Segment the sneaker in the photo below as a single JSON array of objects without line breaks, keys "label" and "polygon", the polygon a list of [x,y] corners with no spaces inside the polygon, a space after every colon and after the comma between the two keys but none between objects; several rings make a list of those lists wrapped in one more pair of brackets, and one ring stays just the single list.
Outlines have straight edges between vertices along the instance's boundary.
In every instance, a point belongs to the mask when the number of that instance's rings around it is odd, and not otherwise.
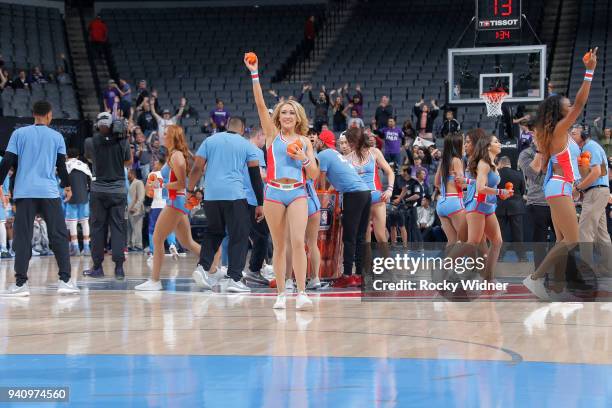
[{"label": "sneaker", "polygon": [[150,254],[147,258],[146,262],[148,266],[148,267],[152,268],[153,264],[153,258],[154,258],[152,254]]},{"label": "sneaker", "polygon": [[350,282],[349,286],[354,287],[361,287],[362,283],[362,278],[360,275],[354,274],[349,278]]},{"label": "sneaker", "polygon": [[262,268],[261,272],[262,276],[267,279],[270,280],[275,278],[274,270],[273,269],[272,265],[266,265]]},{"label": "sneaker", "polygon": [[70,244],[69,249],[69,254],[71,257],[76,256],[80,256],[80,253],[78,245],[74,245]]},{"label": "sneaker", "polygon": [[549,296],[544,285],[544,278],[542,278],[535,280],[531,278],[531,275],[528,275],[523,281],[524,286],[531,292],[536,295],[539,299],[544,300],[549,300]]},{"label": "sneaker", "polygon": [[123,266],[116,266],[115,269],[115,277],[116,279],[121,281],[125,279],[125,275],[124,271]]},{"label": "sneaker", "polygon": [[227,276],[228,268],[227,266],[220,266],[215,273],[215,275],[219,274],[218,276],[224,277]]},{"label": "sneaker", "polygon": [[18,287],[16,283],[13,283],[8,289],[1,291],[0,292],[0,296],[20,297],[29,296],[30,296],[30,284],[29,286],[27,282],[22,285]]},{"label": "sneaker", "polygon": [[98,278],[102,278],[104,277],[104,273],[103,268],[102,266],[99,267],[86,270],[83,271],[82,274],[87,277]]},{"label": "sneaker", "polygon": [[178,250],[177,249],[175,245],[171,245],[170,244],[169,249],[170,254],[174,260],[177,260],[179,256]]},{"label": "sneaker", "polygon": [[273,306],[273,309],[286,309],[286,292],[282,292],[277,295],[276,301]]},{"label": "sneaker", "polygon": [[293,293],[295,290],[295,285],[292,279],[287,279],[285,285],[285,290],[290,293]]},{"label": "sneaker", "polygon": [[343,274],[340,278],[336,279],[332,284],[333,287],[338,288],[346,288],[350,286],[351,282],[351,277]]},{"label": "sneaker", "polygon": [[210,277],[209,273],[199,264],[191,276],[194,280],[196,285],[204,289],[208,290],[212,290],[212,287],[216,284],[216,280]]},{"label": "sneaker", "polygon": [[8,251],[4,250],[5,251],[0,252],[0,257],[1,259],[12,258],[12,257]]},{"label": "sneaker", "polygon": [[317,276],[316,278],[310,279],[307,284],[306,287],[307,290],[316,290],[321,288],[321,283],[319,278]]},{"label": "sneaker", "polygon": [[27,282],[20,286],[15,285],[17,284],[12,284],[9,288],[3,291],[0,291],[0,296],[9,297],[26,297],[30,295],[29,286]]},{"label": "sneaker", "polygon": [[85,246],[81,252],[81,256],[91,256],[91,250],[89,246]]},{"label": "sneaker", "polygon": [[57,293],[61,295],[64,294],[79,294],[80,290],[77,285],[76,282],[71,279],[67,282],[65,282],[60,279],[58,282],[58,286]]},{"label": "sneaker", "polygon": [[238,281],[234,281],[234,280],[230,278],[226,288],[226,291],[230,293],[247,293],[251,292],[251,289],[247,286],[246,286],[242,280]]},{"label": "sneaker", "polygon": [[260,271],[253,272],[253,271],[248,270],[246,274],[245,278],[247,282],[254,285],[265,286],[267,287],[269,285],[269,281],[264,277],[262,275]]},{"label": "sneaker", "polygon": [[296,310],[309,310],[313,308],[313,304],[305,292],[300,292],[297,297],[296,302]]},{"label": "sneaker", "polygon": [[133,288],[137,291],[160,291],[162,290],[162,286],[161,281],[154,281],[150,279],[149,279],[143,283],[136,286]]},{"label": "sneaker", "polygon": [[15,257],[15,253],[13,249],[11,248],[9,251],[10,256],[14,258]]}]

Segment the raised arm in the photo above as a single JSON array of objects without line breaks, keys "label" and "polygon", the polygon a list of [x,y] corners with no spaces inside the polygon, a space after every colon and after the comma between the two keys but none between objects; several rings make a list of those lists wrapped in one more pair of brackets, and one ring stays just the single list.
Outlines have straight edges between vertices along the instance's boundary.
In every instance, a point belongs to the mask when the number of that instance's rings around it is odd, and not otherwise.
[{"label": "raised arm", "polygon": [[272,143],[276,134],[276,130],[267,108],[259,80],[258,67],[258,61],[252,64],[247,61],[247,57],[245,53],[244,61],[245,65],[251,74],[253,86],[253,92],[256,105],[261,126],[264,132],[266,139],[266,146]]},{"label": "raised arm", "polygon": [[582,112],[587,102],[591,86],[591,82],[593,77],[594,71],[597,64],[597,53],[598,47],[593,50],[590,50],[588,54],[588,58],[584,63],[586,70],[585,76],[582,85],[577,93],[573,104],[570,108],[568,113],[556,126],[554,132],[554,138],[565,138],[569,129],[576,121]]},{"label": "raised arm", "polygon": [[159,122],[163,119],[157,114],[155,107],[156,101],[157,101],[155,97],[151,97],[150,100],[150,106],[152,115],[153,115],[157,122]]}]

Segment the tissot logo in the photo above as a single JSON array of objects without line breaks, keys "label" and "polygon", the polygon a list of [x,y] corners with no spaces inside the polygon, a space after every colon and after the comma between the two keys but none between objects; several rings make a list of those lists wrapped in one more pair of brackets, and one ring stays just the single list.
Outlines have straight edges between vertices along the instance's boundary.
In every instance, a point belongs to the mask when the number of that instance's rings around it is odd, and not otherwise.
[{"label": "tissot logo", "polygon": [[479,22],[480,27],[482,28],[495,27],[499,27],[518,26],[519,20],[517,19],[509,19],[505,20],[483,20]]}]

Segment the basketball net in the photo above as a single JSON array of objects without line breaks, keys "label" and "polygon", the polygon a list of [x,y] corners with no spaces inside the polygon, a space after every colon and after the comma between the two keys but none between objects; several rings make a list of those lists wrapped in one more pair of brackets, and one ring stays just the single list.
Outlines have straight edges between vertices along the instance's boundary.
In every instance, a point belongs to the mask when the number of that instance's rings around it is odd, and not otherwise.
[{"label": "basketball net", "polygon": [[482,98],[484,99],[487,109],[487,116],[492,117],[501,116],[502,112],[501,107],[503,102],[508,95],[505,91],[490,91],[482,94]]}]

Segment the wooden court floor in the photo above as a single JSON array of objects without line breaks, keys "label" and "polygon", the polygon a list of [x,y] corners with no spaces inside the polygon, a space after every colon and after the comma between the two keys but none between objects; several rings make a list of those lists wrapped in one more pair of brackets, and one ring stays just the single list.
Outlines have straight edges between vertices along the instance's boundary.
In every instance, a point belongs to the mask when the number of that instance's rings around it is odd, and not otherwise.
[{"label": "wooden court floor", "polygon": [[[77,278],[83,293],[77,296],[56,296],[57,269],[53,258],[33,258],[29,272],[32,295],[28,298],[0,298],[0,386],[48,383],[44,368],[52,366],[57,379],[75,387],[72,401],[100,407],[111,402],[133,406],[174,406],[173,400],[188,404],[217,406],[227,397],[221,389],[200,384],[190,391],[174,397],[171,391],[150,386],[147,372],[156,372],[164,378],[172,366],[188,366],[178,375],[239,376],[251,372],[247,380],[259,384],[260,390],[275,385],[284,390],[276,403],[263,399],[255,392],[224,406],[301,406],[290,401],[303,394],[308,398],[305,406],[328,405],[364,394],[347,406],[447,406],[449,401],[464,401],[452,406],[507,406],[493,403],[513,392],[519,399],[501,399],[513,405],[521,400],[526,406],[558,389],[560,406],[609,406],[612,401],[612,303],[544,303],[527,301],[458,303],[425,301],[411,302],[365,302],[353,291],[313,293],[314,311],[296,312],[291,298],[286,311],[273,311],[274,294],[267,291],[237,295],[198,291],[189,282],[196,258],[166,259],[162,275],[169,290],[158,293],[136,293],[131,289],[150,273],[143,255],[129,255],[126,265],[126,282],[115,282],[109,260],[104,266],[107,277],[101,280]],[[113,377],[125,385],[125,375],[135,384],[149,384],[141,393],[128,388],[117,395],[101,391],[105,384],[114,384]],[[0,261],[0,288],[13,282],[12,261]],[[569,400],[560,397],[578,383],[599,388],[588,391],[591,399],[582,400],[585,389],[576,390]],[[73,277],[90,265],[90,259],[72,257]],[[505,386],[489,376],[510,375],[514,382]],[[179,358],[177,363],[150,363],[149,358]],[[551,389],[530,389],[530,384],[545,382],[548,377]],[[143,358],[149,363],[132,373],[130,365]],[[125,365],[126,371],[108,376],[105,370]],[[431,390],[421,376],[440,378]],[[474,399],[473,393],[483,391],[490,400]],[[205,389],[217,399],[207,400],[200,392]],[[286,376],[285,383],[274,376],[279,369]],[[464,392],[450,395],[448,391],[464,386]],[[321,384],[334,384],[333,389],[321,388]],[[411,400],[409,396],[420,395],[423,399]],[[86,370],[87,378],[74,367]],[[239,372],[226,373],[232,366]],[[277,379],[262,378],[263,373]]]}]

